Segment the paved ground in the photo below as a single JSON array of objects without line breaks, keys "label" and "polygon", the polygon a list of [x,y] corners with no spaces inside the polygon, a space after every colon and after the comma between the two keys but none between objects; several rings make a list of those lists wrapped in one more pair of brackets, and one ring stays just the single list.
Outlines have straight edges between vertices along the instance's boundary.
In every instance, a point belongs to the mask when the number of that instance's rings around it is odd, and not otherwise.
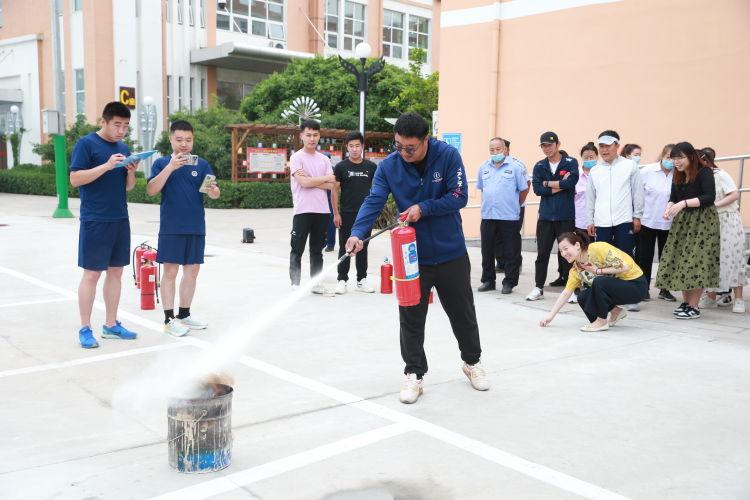
[{"label": "paved ground", "polygon": [[[584,320],[577,307],[568,307],[549,329],[536,326],[556,295],[532,304],[522,300],[531,285],[534,255],[525,253],[521,286],[510,297],[494,292],[475,295],[484,352],[483,360],[493,385],[487,394],[472,390],[461,372],[456,345],[438,302],[429,310],[427,348],[430,364],[425,394],[415,406],[401,405],[397,398],[402,369],[397,336],[397,312],[393,295],[351,293],[333,298],[305,295],[260,332],[252,333],[268,312],[290,297],[287,274],[290,210],[208,211],[208,259],[200,277],[193,313],[211,322],[209,330],[178,340],[161,334],[162,311],[141,311],[133,282],[124,280],[120,319],[141,334],[137,341],[102,340],[100,349],[84,351],[76,343],[78,321],[75,297],[80,271],[75,267],[78,220],[52,220],[53,198],[0,194],[0,251],[0,393],[5,401],[0,410],[0,499],[73,498],[204,498],[321,499],[325,498],[478,499],[642,498],[647,499],[750,499],[750,331],[748,317],[711,309],[699,321],[679,322],[671,318],[671,305],[654,300],[610,332],[592,335],[577,331]],[[231,466],[222,472],[198,475],[179,474],[168,467],[165,404],[144,397],[165,377],[189,371],[197,356],[221,340],[237,334],[249,336],[231,370],[236,379],[233,416],[234,452]],[[156,239],[158,206],[131,205],[133,242]],[[373,243],[370,259],[374,283],[389,241],[384,236]],[[253,245],[240,244],[242,227],[254,227],[258,238]],[[479,248],[469,249],[478,286]],[[96,309],[93,323],[103,323],[103,310]],[[70,200],[76,214],[78,200]]]}]

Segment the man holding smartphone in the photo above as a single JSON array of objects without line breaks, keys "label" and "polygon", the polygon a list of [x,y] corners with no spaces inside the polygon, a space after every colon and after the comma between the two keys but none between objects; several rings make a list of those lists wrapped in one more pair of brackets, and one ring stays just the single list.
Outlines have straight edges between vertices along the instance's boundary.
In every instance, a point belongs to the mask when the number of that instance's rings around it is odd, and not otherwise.
[{"label": "man holding smartphone", "polygon": [[[205,329],[207,324],[191,316],[190,308],[195,292],[200,265],[204,262],[205,238],[205,212],[203,204],[203,195],[200,190],[206,176],[214,176],[213,169],[206,160],[191,154],[193,147],[193,128],[189,122],[180,120],[170,124],[170,141],[173,152],[170,156],[161,157],[153,163],[146,192],[152,197],[161,192],[160,227],[158,243],[158,261],[165,266],[161,282],[162,300],[165,317],[164,332],[174,336],[183,336],[193,329]],[[183,270],[179,288],[180,307],[176,316],[174,310],[177,273],[181,265]],[[218,199],[221,192],[213,179],[209,183],[205,193],[212,199]]]},{"label": "man holding smartphone", "polygon": [[123,268],[130,260],[130,231],[126,192],[132,190],[136,183],[135,172],[138,161],[123,166],[123,162],[131,153],[123,140],[129,131],[130,109],[118,102],[110,102],[103,109],[100,129],[81,138],[74,146],[71,158],[70,184],[80,190],[80,223],[78,265],[84,270],[78,291],[79,312],[82,326],[79,332],[79,342],[84,349],[99,347],[91,328],[91,315],[98,282],[102,272],[106,273],[103,288],[106,316],[102,329],[102,337],[129,340],[137,339],[137,334],[126,329],[117,319]]}]

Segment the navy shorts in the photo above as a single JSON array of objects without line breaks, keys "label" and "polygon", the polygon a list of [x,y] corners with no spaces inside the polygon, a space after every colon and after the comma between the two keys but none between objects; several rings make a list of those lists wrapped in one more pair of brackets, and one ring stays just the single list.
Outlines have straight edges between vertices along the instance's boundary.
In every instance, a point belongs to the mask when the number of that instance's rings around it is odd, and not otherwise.
[{"label": "navy shorts", "polygon": [[128,219],[116,221],[80,221],[78,266],[86,270],[103,271],[111,267],[124,267],[130,263],[130,228]]},{"label": "navy shorts", "polygon": [[205,239],[205,235],[165,235],[159,234],[158,243],[157,261],[160,263],[166,263],[183,265],[204,264]]}]

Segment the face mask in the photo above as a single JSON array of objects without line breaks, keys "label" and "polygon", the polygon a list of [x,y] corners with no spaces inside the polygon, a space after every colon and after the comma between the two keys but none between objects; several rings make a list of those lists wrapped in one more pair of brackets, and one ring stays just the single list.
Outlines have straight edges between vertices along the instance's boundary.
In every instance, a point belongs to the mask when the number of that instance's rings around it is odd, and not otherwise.
[{"label": "face mask", "polygon": [[597,160],[584,160],[583,162],[583,166],[586,168],[590,169],[591,168],[597,164]]},{"label": "face mask", "polygon": [[639,156],[631,156],[631,158],[630,159],[636,163],[637,166],[640,163],[641,157]]},{"label": "face mask", "polygon": [[500,153],[501,154],[494,154],[490,156],[492,162],[499,163],[503,161],[506,157],[504,154]]},{"label": "face mask", "polygon": [[662,167],[667,170],[672,170],[672,169],[674,166],[674,162],[670,159],[663,159],[661,162]]}]

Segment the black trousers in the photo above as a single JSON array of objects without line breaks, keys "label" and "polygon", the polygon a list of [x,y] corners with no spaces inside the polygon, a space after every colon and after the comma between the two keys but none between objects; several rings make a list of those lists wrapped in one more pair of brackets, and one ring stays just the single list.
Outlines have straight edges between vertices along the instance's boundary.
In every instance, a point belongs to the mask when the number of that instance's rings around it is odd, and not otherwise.
[{"label": "black trousers", "polygon": [[475,364],[480,360],[481,350],[478,327],[470,280],[470,263],[468,254],[448,262],[435,265],[419,265],[420,277],[421,300],[418,305],[407,307],[399,306],[401,355],[405,364],[404,373],[413,373],[421,376],[427,372],[428,366],[424,348],[425,324],[428,307],[429,292],[433,286],[437,292],[441,304],[449,320],[461,354],[461,359],[468,364]]},{"label": "black trousers", "polygon": [[645,226],[641,226],[641,230],[638,234],[638,244],[636,254],[636,261],[643,272],[648,285],[651,282],[655,243],[658,250],[658,256],[660,260],[669,232],[668,230],[663,230],[653,229]]},{"label": "black trousers", "polygon": [[496,279],[495,258],[499,249],[504,262],[505,277],[503,281],[503,285],[518,286],[521,262],[521,236],[518,230],[518,221],[511,221],[488,219],[482,219],[480,225],[482,264],[482,282],[495,283]]},{"label": "black trousers", "polygon": [[[339,229],[339,250],[338,255],[340,259],[345,253],[345,246],[346,242],[351,235],[351,230],[356,219],[357,212],[341,212],[341,226]],[[367,249],[369,242],[364,244],[364,249],[355,255],[355,262],[357,273],[357,281],[364,279],[367,275],[368,264]],[[348,275],[350,268],[351,258],[347,258],[337,266],[338,280],[348,281]],[[371,230],[365,234],[365,239],[371,235]]]},{"label": "black trousers", "polygon": [[[556,238],[563,234],[574,230],[575,226],[575,220],[551,221],[538,220],[536,229],[537,249],[538,254],[535,263],[535,283],[536,287],[543,289],[547,276],[547,272],[551,251]],[[558,271],[563,280],[567,280],[571,265],[562,257],[558,250]]]},{"label": "black trousers", "polygon": [[325,245],[329,214],[325,213],[302,213],[294,215],[291,236],[291,245],[289,275],[293,285],[299,285],[301,280],[301,260],[309,235],[310,249],[310,273],[312,277],[320,273],[323,267],[323,261],[322,250]]},{"label": "black trousers", "polygon": [[633,231],[633,222],[627,222],[611,227],[602,227],[596,226],[596,241],[609,243],[629,255],[634,256],[635,240],[635,235]]},{"label": "black trousers", "polygon": [[578,295],[578,303],[590,322],[594,322],[598,318],[607,318],[609,311],[619,304],[635,304],[642,300],[648,288],[646,279],[642,276],[634,280],[624,280],[611,276],[599,276],[594,279],[592,286],[581,290]]},{"label": "black trousers", "polygon": [[[496,250],[496,263],[498,268],[504,268],[504,264],[502,250],[499,246]],[[518,230],[520,235],[523,228],[523,224],[525,213],[525,205],[520,208],[520,215],[518,223]],[[521,266],[523,259],[521,254]]]}]

